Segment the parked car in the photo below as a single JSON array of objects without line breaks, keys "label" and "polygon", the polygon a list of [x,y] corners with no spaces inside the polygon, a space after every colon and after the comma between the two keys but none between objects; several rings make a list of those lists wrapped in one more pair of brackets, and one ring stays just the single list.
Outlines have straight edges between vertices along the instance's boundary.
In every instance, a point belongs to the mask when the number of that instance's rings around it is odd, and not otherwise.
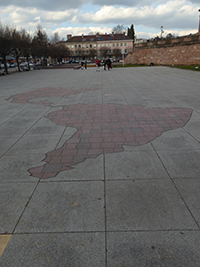
[{"label": "parked car", "polygon": [[[8,69],[10,66],[10,65],[7,61],[6,64]],[[3,68],[4,68],[4,62],[3,64],[2,62],[0,67]]]},{"label": "parked car", "polygon": [[13,68],[17,66],[17,64],[18,63],[14,62],[10,64],[10,67]]},{"label": "parked car", "polygon": [[28,63],[27,62],[23,62],[21,63],[20,64],[20,68],[25,71],[29,70]]}]

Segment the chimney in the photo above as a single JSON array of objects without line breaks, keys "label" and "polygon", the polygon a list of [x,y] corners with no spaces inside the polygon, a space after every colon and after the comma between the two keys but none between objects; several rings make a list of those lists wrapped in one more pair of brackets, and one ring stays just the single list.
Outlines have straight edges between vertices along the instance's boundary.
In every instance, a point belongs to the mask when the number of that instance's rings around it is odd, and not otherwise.
[{"label": "chimney", "polygon": [[69,34],[67,36],[67,40],[69,40],[72,36],[73,35]]},{"label": "chimney", "polygon": [[112,32],[112,36],[114,36],[114,32]]},{"label": "chimney", "polygon": [[82,38],[84,38],[84,34],[82,34]]}]

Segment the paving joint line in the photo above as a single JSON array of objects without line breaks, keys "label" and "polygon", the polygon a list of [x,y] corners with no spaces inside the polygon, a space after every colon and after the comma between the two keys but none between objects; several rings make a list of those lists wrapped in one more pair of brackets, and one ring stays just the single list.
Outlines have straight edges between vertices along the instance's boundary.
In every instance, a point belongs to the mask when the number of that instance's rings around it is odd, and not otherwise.
[{"label": "paving joint line", "polygon": [[200,229],[200,226],[197,221],[189,207],[184,199],[181,194],[179,190],[171,176],[162,160],[159,154],[152,143],[153,142],[150,142],[158,158],[166,171],[169,177],[175,188],[182,200],[187,209],[192,217],[198,228]]}]

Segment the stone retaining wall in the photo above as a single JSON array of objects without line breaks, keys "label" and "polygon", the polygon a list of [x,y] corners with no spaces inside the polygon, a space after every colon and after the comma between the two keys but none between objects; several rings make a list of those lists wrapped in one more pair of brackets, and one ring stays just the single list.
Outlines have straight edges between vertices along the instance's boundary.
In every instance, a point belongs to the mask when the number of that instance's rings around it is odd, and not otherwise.
[{"label": "stone retaining wall", "polygon": [[193,65],[197,64],[200,65],[200,35],[194,35],[196,36],[191,36],[176,38],[175,39],[163,40],[138,44],[135,45],[135,52],[129,53],[125,59],[125,64],[143,64],[150,65],[148,64],[153,63],[156,65]]}]

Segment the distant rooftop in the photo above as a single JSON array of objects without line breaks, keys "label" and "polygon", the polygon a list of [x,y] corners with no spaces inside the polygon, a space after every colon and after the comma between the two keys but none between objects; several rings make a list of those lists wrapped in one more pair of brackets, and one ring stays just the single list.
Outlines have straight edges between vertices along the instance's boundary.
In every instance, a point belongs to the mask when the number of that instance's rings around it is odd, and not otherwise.
[{"label": "distant rooftop", "polygon": [[66,42],[68,43],[73,42],[92,42],[103,41],[120,40],[133,40],[130,37],[125,35],[125,33],[121,34],[117,34],[111,33],[113,34],[101,34],[89,35],[85,35],[75,36],[67,35],[68,39]]}]

